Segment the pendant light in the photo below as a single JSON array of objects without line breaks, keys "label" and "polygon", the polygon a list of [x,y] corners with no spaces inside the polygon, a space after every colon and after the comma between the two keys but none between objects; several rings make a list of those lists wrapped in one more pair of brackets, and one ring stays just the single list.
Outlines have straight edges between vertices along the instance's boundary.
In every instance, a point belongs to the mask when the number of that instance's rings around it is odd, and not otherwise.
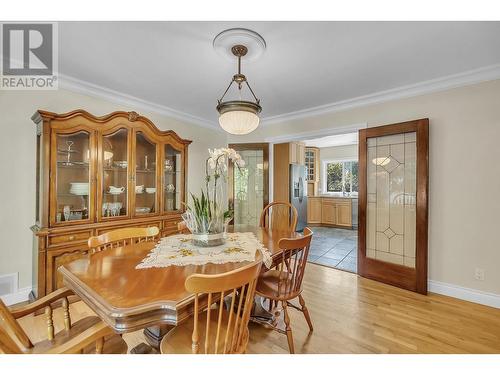
[{"label": "pendant light", "polygon": [[[248,50],[246,46],[238,44],[231,48],[232,54],[237,57],[238,69],[238,73],[234,75],[229,85],[220,99],[216,108],[219,114],[219,124],[225,131],[231,134],[240,135],[247,134],[255,130],[258,126],[260,121],[259,114],[262,109],[260,105],[260,100],[256,97],[245,76],[241,72],[241,58],[247,54]],[[223,101],[226,94],[234,82],[239,90],[240,100]],[[241,91],[246,84],[255,101],[249,101],[241,100]]]}]

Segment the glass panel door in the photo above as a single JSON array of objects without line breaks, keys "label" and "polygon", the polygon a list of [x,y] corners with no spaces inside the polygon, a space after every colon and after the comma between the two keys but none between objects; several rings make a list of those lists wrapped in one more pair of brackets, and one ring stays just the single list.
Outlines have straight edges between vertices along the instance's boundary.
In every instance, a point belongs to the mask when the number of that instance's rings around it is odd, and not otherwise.
[{"label": "glass panel door", "polygon": [[[359,130],[359,222],[358,275],[424,294],[427,293],[428,204],[428,160],[429,128],[428,119],[424,119]],[[354,177],[350,182],[355,185]]]},{"label": "glass panel door", "polygon": [[408,267],[415,268],[416,200],[416,132],[402,134],[390,135],[380,137],[368,138],[367,143],[367,236],[366,257],[376,259]]},{"label": "glass panel door", "polygon": [[182,162],[183,164],[182,156],[182,152],[175,149],[170,145],[166,144],[164,147],[164,164],[163,169],[164,173],[163,186],[163,197],[164,211],[176,211],[181,210],[181,204],[183,189]]},{"label": "glass panel door", "polygon": [[135,161],[136,165],[135,174],[135,215],[143,215],[156,212],[157,208],[156,192],[157,184],[156,163],[157,145],[148,139],[146,135],[142,132],[136,132],[136,146]]},{"label": "glass panel door", "polygon": [[89,197],[91,193],[90,156],[90,133],[86,131],[81,131],[71,134],[56,134],[56,164],[55,168],[56,172],[55,180],[55,222],[58,223],[89,219],[89,208],[90,206]]},{"label": "glass panel door", "polygon": [[230,147],[235,148],[245,162],[245,166],[241,168],[232,166],[229,176],[230,180],[230,197],[234,212],[234,225],[243,225],[258,226],[261,213],[268,201],[268,144],[244,145],[231,145]]},{"label": "glass panel door", "polygon": [[120,129],[112,134],[103,135],[102,140],[100,160],[101,160],[103,170],[102,197],[101,215],[105,218],[111,217],[128,216],[128,175],[129,166],[128,143],[128,129]]}]

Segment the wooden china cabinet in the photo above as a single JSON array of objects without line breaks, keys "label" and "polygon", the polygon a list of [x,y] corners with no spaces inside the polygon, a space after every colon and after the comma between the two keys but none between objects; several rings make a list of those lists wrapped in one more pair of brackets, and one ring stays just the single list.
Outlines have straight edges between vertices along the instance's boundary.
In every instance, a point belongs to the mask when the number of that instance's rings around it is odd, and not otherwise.
[{"label": "wooden china cabinet", "polygon": [[162,236],[176,232],[186,195],[187,151],[191,141],[180,138],[174,131],[161,131],[148,119],[133,112],[114,112],[106,116],[96,117],[83,110],[60,114],[39,110],[31,117],[37,126],[37,178],[36,223],[32,228],[35,235],[33,265],[33,298],[39,298],[62,286],[62,280],[56,271],[59,266],[87,255],[87,240],[91,236],[119,228],[131,226],[159,226]]}]

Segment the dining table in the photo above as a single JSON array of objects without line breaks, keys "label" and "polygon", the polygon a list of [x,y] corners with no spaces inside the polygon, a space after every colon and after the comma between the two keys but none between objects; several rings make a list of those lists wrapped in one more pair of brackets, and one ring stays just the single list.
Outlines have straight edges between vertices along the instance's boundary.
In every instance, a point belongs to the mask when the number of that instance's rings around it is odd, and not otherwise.
[{"label": "dining table", "polygon": [[[119,247],[111,248],[58,267],[58,272],[62,275],[63,283],[85,302],[103,321],[117,333],[121,334],[144,329],[146,340],[151,347],[158,348],[162,338],[172,327],[180,324],[194,314],[194,295],[186,290],[184,285],[187,278],[193,274],[217,274],[232,271],[245,265],[250,262],[233,262],[221,264],[213,264],[158,267],[139,269],[135,268],[156,246],[156,242],[142,242]],[[252,232],[268,251],[275,262],[281,252],[278,244],[280,239],[301,237],[300,233],[285,229],[273,229],[244,225],[228,226],[228,232]],[[256,249],[255,260],[263,259],[261,253]]]}]

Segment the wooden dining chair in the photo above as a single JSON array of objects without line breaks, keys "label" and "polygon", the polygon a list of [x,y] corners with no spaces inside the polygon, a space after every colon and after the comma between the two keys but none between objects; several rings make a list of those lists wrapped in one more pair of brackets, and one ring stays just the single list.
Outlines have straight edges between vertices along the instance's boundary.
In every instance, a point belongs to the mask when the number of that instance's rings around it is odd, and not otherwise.
[{"label": "wooden dining chair", "polygon": [[[25,353],[29,354],[98,353],[112,354],[127,353],[127,346],[124,340],[118,335],[114,334],[112,330],[96,316],[90,316],[73,323],[71,319],[68,297],[73,294],[68,288],[61,288],[39,299],[32,303],[22,307],[9,309],[0,298],[0,352],[7,354]],[[47,335],[47,339],[36,342],[32,341],[16,319],[30,315],[43,308],[45,309],[45,316]],[[54,304],[62,300],[62,310],[64,322],[64,329],[55,334],[53,310]]]},{"label": "wooden dining chair", "polygon": [[269,204],[262,210],[260,218],[259,226],[265,228],[271,228],[277,230],[284,230],[295,231],[297,224],[298,216],[296,208],[288,202],[281,202],[277,201]]},{"label": "wooden dining chair", "polygon": [[161,353],[178,354],[196,354],[200,352],[218,354],[245,353],[249,337],[248,324],[253,303],[256,283],[261,267],[260,261],[226,273],[213,275],[203,274],[195,274],[188,277],[185,283],[185,289],[194,294],[194,318],[170,330],[163,338],[160,347]]},{"label": "wooden dining chair", "polygon": [[[294,354],[294,346],[289,314],[287,308],[292,307],[302,312],[311,331],[313,331],[313,327],[309,313],[302,295],[302,282],[307,262],[308,254],[313,232],[306,227],[303,233],[303,237],[291,239],[285,237],[279,241],[279,247],[282,251],[282,253],[275,262],[276,268],[265,272],[259,276],[256,289],[256,294],[269,300],[281,303],[284,315],[285,330],[278,327],[272,327],[277,331],[287,335],[290,354]],[[290,301],[298,297],[300,307],[293,304]]]},{"label": "wooden dining chair", "polygon": [[191,234],[191,231],[189,230],[185,221],[181,221],[177,223],[177,230],[178,234]]},{"label": "wooden dining chair", "polygon": [[158,239],[159,230],[158,227],[134,227],[132,228],[122,228],[104,233],[98,236],[90,237],[88,241],[88,245],[90,250],[89,253],[91,255],[104,250],[129,245],[134,243],[154,241]]}]

